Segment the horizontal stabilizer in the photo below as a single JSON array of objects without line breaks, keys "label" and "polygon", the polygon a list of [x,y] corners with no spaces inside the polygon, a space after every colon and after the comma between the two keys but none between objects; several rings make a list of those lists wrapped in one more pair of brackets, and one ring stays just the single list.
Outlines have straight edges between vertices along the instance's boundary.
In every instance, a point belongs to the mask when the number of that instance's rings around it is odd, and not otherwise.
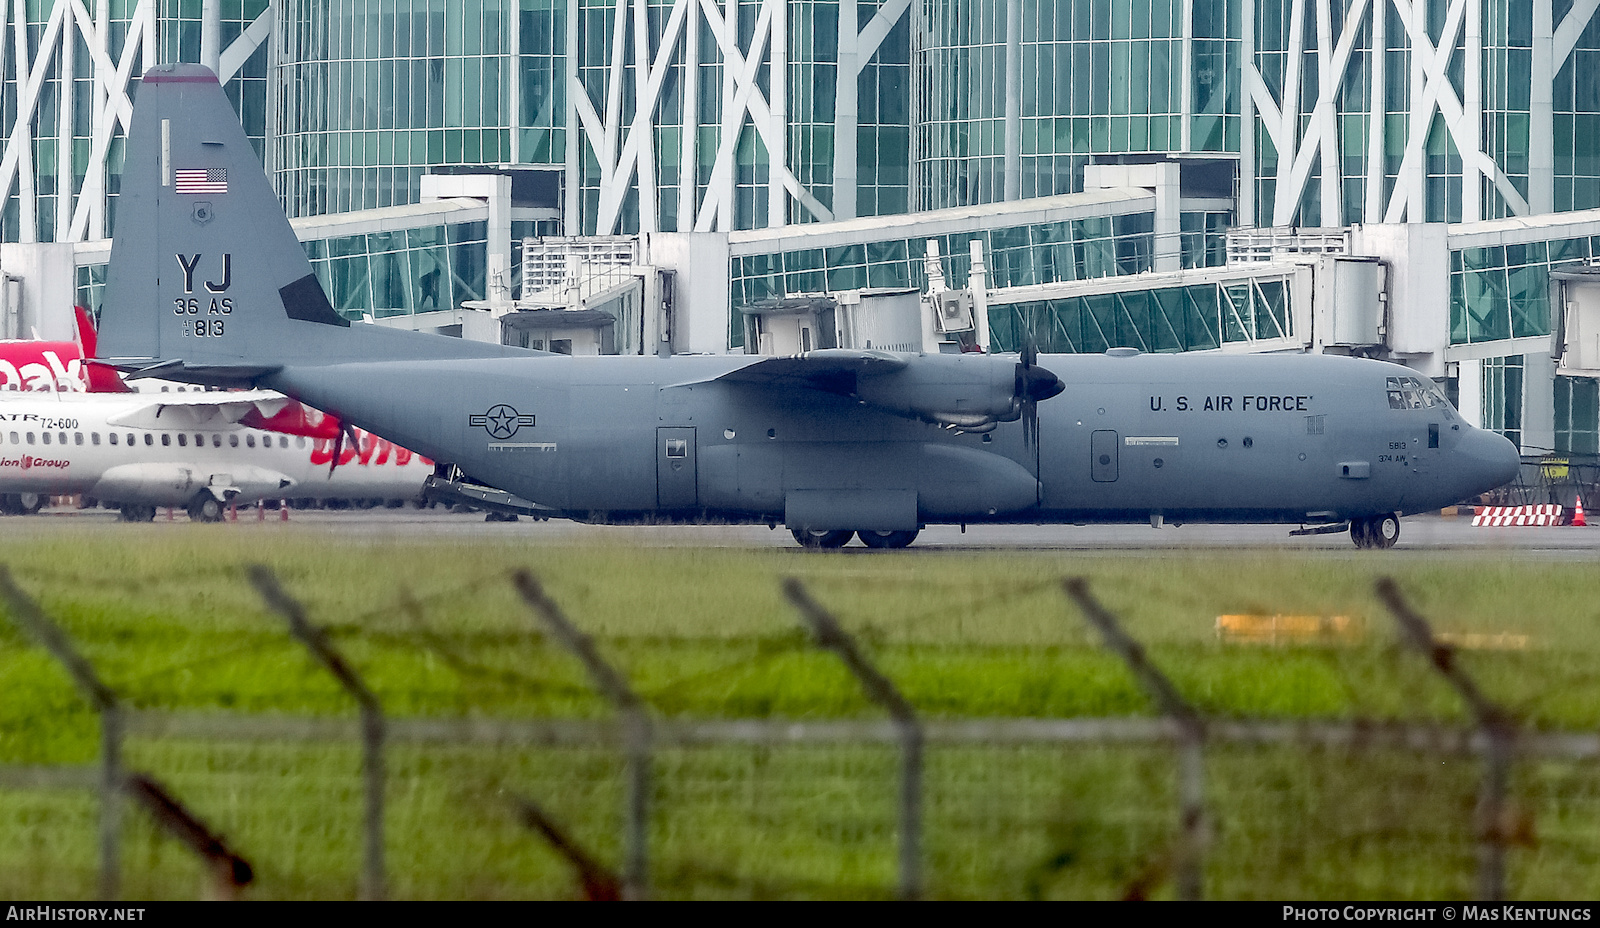
[{"label": "horizontal stabilizer", "polygon": [[132,381],[151,378],[166,379],[209,386],[228,387],[252,387],[260,378],[276,373],[282,369],[281,365],[221,364],[196,364],[177,359],[151,364],[145,359],[134,361],[115,359],[95,361],[94,364],[113,367],[125,373],[125,380]]}]

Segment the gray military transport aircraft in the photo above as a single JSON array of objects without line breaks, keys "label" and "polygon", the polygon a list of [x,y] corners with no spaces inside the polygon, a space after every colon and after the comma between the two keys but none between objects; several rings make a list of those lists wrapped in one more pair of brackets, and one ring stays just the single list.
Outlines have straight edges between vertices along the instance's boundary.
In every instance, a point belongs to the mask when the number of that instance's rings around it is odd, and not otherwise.
[{"label": "gray military transport aircraft", "polygon": [[872,548],[904,547],[929,523],[1251,522],[1302,525],[1301,532],[1349,531],[1358,547],[1389,547],[1399,536],[1399,515],[1440,508],[1499,486],[1515,476],[1520,458],[1510,441],[1465,422],[1431,383],[1392,363],[1332,356],[1147,355],[1127,348],[1092,356],[927,355],[829,349],[796,356],[572,357],[348,322],[332,309],[213,73],[196,65],[170,65],[145,72],[129,136],[101,332],[102,354],[127,372],[195,383],[263,387],[283,392],[569,519],[599,523],[706,522],[783,523],[807,547],[839,547],[855,535]]}]

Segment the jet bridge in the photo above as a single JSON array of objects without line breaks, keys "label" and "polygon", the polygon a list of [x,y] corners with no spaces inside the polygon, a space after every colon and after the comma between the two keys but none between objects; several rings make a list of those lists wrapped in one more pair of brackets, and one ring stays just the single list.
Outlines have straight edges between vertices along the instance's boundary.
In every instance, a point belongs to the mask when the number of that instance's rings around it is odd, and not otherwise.
[{"label": "jet bridge", "polygon": [[1376,258],[1326,254],[1279,254],[1271,260],[1200,269],[991,290],[982,295],[990,328],[991,351],[1015,351],[1030,337],[1045,353],[1098,353],[1112,347],[1133,347],[1145,352],[1216,351],[1239,353],[1304,352],[1380,355],[1387,351],[1388,325],[1385,266]]}]

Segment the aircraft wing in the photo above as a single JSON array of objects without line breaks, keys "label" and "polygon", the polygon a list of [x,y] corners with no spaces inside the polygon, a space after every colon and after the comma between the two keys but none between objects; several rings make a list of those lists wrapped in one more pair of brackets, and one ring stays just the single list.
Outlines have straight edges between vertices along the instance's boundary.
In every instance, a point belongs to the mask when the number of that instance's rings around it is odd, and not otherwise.
[{"label": "aircraft wing", "polygon": [[854,392],[858,377],[895,373],[907,368],[915,357],[871,350],[837,349],[821,349],[801,355],[765,358],[705,382],[802,387],[849,395]]},{"label": "aircraft wing", "polygon": [[138,404],[107,419],[109,425],[142,428],[201,428],[213,425],[236,423],[253,410],[268,418],[278,413],[292,401],[286,397],[273,391],[151,394],[147,403]]},{"label": "aircraft wing", "polygon": [[975,354],[905,354],[871,350],[823,349],[796,356],[764,358],[707,381],[738,385],[806,389],[850,397],[860,403],[891,414],[970,431],[987,431],[1002,421],[1014,421],[1064,389],[1058,377],[1038,366],[1034,352],[1015,357]]}]

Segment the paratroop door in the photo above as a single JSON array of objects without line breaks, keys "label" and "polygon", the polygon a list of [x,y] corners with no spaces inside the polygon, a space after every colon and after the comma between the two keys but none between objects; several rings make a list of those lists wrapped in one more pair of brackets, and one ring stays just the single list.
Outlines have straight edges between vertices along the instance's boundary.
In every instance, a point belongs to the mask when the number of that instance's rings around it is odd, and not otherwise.
[{"label": "paratroop door", "polygon": [[1115,482],[1118,478],[1119,462],[1118,433],[1110,430],[1097,430],[1091,434],[1091,472],[1092,480],[1098,482]]},{"label": "paratroop door", "polygon": [[658,429],[657,452],[658,506],[663,509],[692,508],[698,506],[696,450],[696,429],[692,427],[662,427]]}]

